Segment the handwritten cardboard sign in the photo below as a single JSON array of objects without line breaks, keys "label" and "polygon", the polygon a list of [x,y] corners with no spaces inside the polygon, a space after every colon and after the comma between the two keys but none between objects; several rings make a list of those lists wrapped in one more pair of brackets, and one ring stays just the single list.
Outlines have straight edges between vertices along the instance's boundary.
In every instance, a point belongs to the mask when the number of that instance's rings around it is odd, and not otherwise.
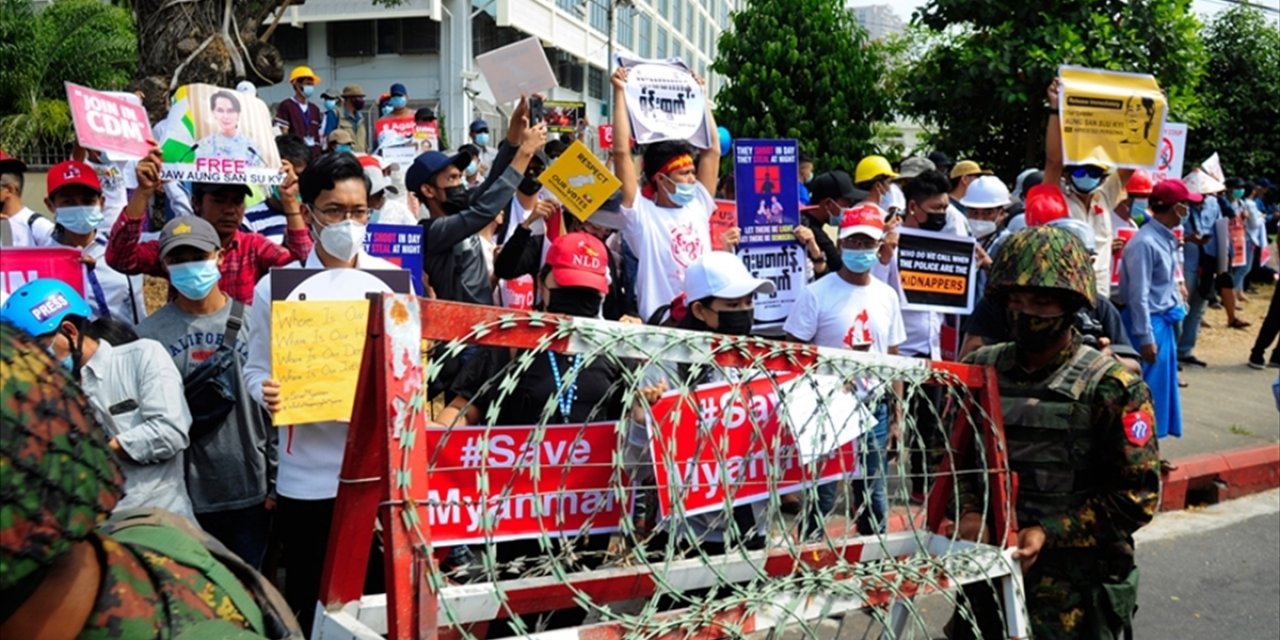
[{"label": "handwritten cardboard sign", "polygon": [[68,82],[65,83],[68,101],[75,127],[77,139],[83,147],[111,153],[113,158],[124,160],[137,160],[145,156],[151,149],[151,129],[145,108],[109,94]]},{"label": "handwritten cardboard sign", "polygon": [[330,421],[349,421],[351,414],[365,339],[369,302],[362,300],[307,301],[277,301],[272,304],[272,376],[279,381],[283,408],[273,416],[277,425],[302,424]]},{"label": "handwritten cardboard sign", "polygon": [[580,141],[576,141],[540,175],[539,180],[573,215],[581,220],[587,220],[621,185],[620,180]]}]

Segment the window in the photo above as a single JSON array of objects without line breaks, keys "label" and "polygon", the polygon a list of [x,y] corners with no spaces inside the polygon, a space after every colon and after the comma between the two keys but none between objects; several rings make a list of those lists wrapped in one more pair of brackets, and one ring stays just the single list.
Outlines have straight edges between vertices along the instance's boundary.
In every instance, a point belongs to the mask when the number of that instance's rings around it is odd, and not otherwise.
[{"label": "window", "polygon": [[413,54],[438,53],[440,49],[440,24],[426,17],[418,18],[333,22],[327,23],[328,52],[331,57],[365,57],[377,54]]},{"label": "window", "polygon": [[[631,5],[623,5],[618,7],[617,12],[615,17],[617,30],[616,34],[617,40],[620,45],[629,49],[633,49],[633,26],[634,10]],[[611,60],[608,64],[613,64]]]},{"label": "window", "polygon": [[591,66],[588,72],[588,89],[590,97],[594,99],[601,100],[605,98],[607,82],[605,71],[599,67]]},{"label": "window", "polygon": [[674,12],[669,17],[673,26],[677,33],[681,31],[683,27],[682,19],[683,11],[682,5],[680,4],[686,0],[674,0],[673,5]]},{"label": "window", "polygon": [[652,18],[646,13],[639,14],[639,55],[644,58],[650,58],[652,55]]},{"label": "window", "polygon": [[518,41],[528,36],[513,27],[498,27],[494,18],[487,13],[481,12],[472,22],[473,51],[474,55],[479,55]]},{"label": "window", "polygon": [[580,16],[581,14],[579,11],[580,4],[579,0],[557,0],[556,4],[561,9],[571,14],[571,15]]},{"label": "window", "polygon": [[376,52],[374,27],[375,21],[369,20],[333,22],[327,23],[327,46],[330,57],[354,57],[371,56]]},{"label": "window", "polygon": [[655,57],[659,59],[664,59],[668,57],[667,38],[667,33],[665,29],[659,28],[658,33],[657,48]]},{"label": "window", "polygon": [[657,7],[657,12],[660,17],[668,17],[669,11],[669,0],[658,0]]},{"label": "window", "polygon": [[557,49],[549,49],[547,52],[559,86],[570,90],[583,92],[584,74],[583,63],[572,55]]},{"label": "window", "polygon": [[307,36],[306,28],[295,28],[283,23],[272,35],[270,41],[277,49],[284,60],[304,60],[308,57]]},{"label": "window", "polygon": [[692,2],[686,2],[686,23],[688,26],[688,31],[683,33],[690,34],[688,39],[692,42],[694,38],[691,35],[695,26],[695,4]]},{"label": "window", "polygon": [[608,4],[614,0],[588,0],[590,3],[590,26],[602,34],[608,35]]}]

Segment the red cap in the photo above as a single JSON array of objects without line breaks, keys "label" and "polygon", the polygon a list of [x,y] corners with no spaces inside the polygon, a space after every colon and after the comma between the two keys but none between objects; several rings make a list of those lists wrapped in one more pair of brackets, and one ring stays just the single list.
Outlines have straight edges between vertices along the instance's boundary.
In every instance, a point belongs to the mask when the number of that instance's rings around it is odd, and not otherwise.
[{"label": "red cap", "polygon": [[876,240],[881,240],[884,235],[884,219],[887,213],[874,203],[864,203],[844,211],[841,216],[839,225],[838,238],[843,239],[856,234],[865,234]]},{"label": "red cap", "polygon": [[380,173],[382,170],[382,165],[378,158],[369,154],[358,154],[357,158],[362,168],[372,168],[377,169]]},{"label": "red cap", "polygon": [[1140,196],[1149,196],[1153,188],[1153,181],[1150,175],[1146,171],[1140,170],[1135,170],[1125,185],[1126,192],[1133,195]]},{"label": "red cap", "polygon": [[1181,179],[1166,179],[1155,185],[1151,192],[1150,198],[1165,204],[1174,204],[1182,202],[1199,203],[1203,201],[1203,195],[1191,192]]},{"label": "red cap", "polygon": [[96,172],[87,163],[71,160],[57,164],[50,168],[47,177],[47,196],[51,197],[59,190],[67,186],[78,185],[86,187],[100,194],[103,191]]},{"label": "red cap", "polygon": [[1024,205],[1025,211],[1025,222],[1027,226],[1039,226],[1069,216],[1069,211],[1067,203],[1061,190],[1057,185],[1049,184],[1042,184],[1034,187],[1028,192]]},{"label": "red cap", "polygon": [[547,255],[546,264],[550,266],[552,275],[559,287],[584,287],[593,289],[603,294],[608,293],[607,260],[607,250],[599,239],[589,233],[577,232],[560,236],[552,243]]},{"label": "red cap", "polygon": [[16,173],[20,174],[25,172],[27,168],[26,164],[19,159],[8,155],[3,149],[0,149],[0,173]]}]

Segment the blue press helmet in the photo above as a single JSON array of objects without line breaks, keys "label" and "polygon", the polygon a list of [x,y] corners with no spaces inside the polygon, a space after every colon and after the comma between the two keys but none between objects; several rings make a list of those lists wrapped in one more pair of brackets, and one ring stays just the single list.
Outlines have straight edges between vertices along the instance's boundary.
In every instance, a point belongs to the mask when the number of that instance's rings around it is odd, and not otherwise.
[{"label": "blue press helmet", "polygon": [[39,279],[30,282],[13,292],[0,309],[0,318],[13,324],[33,336],[41,336],[55,332],[67,315],[74,315],[86,318],[92,317],[93,311],[86,301],[67,283],[54,279]]}]

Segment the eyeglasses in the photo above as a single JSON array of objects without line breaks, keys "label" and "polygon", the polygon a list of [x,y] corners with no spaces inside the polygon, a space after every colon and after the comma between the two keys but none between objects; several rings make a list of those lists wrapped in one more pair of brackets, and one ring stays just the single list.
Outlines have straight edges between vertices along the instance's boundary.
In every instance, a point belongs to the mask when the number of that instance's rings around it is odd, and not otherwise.
[{"label": "eyeglasses", "polygon": [[879,241],[865,236],[861,237],[854,235],[840,240],[840,247],[850,249],[873,249],[879,246]]},{"label": "eyeglasses", "polygon": [[1081,166],[1072,169],[1071,175],[1076,178],[1082,178],[1086,177],[1095,178],[1100,178],[1107,173],[1105,170],[1099,167],[1093,166]]},{"label": "eyeglasses", "polygon": [[326,224],[334,224],[339,223],[347,219],[351,219],[360,222],[364,222],[368,219],[370,212],[368,208],[362,207],[350,209],[344,209],[340,207],[332,207],[313,211],[318,219]]}]

